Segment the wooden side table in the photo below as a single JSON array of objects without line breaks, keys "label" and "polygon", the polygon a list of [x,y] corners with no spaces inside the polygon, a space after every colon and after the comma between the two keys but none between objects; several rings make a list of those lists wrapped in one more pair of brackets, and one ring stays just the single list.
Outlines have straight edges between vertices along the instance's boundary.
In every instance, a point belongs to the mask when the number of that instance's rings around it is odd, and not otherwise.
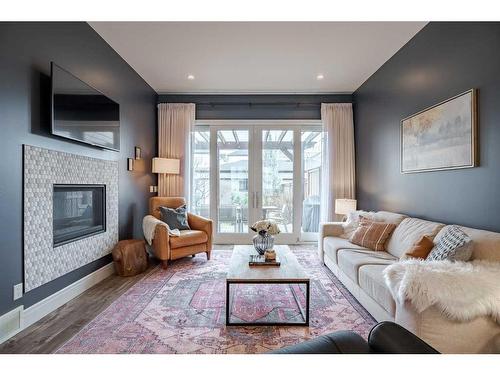
[{"label": "wooden side table", "polygon": [[130,240],[125,240],[119,241],[113,250],[112,253],[116,271],[119,276],[133,276],[143,272],[148,268],[148,257],[145,246],[145,240],[140,240],[132,239]]}]

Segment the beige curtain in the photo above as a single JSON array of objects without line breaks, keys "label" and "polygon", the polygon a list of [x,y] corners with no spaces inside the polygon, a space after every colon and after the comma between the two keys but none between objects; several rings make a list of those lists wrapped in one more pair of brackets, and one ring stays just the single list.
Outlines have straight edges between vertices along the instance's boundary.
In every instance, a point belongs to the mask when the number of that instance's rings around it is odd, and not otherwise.
[{"label": "beige curtain", "polygon": [[189,201],[190,149],[190,138],[191,130],[194,125],[195,117],[195,104],[186,103],[162,103],[158,105],[158,139],[159,157],[166,158],[180,159],[180,172],[178,175],[168,174],[158,174],[158,196],[184,196]]},{"label": "beige curtain", "polygon": [[329,104],[323,103],[321,107],[321,115],[325,140],[325,146],[323,154],[323,162],[322,175],[323,185],[321,203],[321,220],[325,222],[332,221],[341,219],[334,213],[335,205],[335,199],[344,198],[355,199],[355,164],[354,131],[352,103],[335,103]]}]

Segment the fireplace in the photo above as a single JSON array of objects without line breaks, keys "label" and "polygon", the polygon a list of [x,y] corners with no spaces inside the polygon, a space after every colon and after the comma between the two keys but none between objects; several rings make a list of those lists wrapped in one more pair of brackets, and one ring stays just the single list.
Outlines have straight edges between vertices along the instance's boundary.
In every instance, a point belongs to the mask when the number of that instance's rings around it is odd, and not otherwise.
[{"label": "fireplace", "polygon": [[106,231],[106,185],[77,185],[55,184],[53,187],[53,243],[54,247],[60,246],[83,238],[92,236]]}]

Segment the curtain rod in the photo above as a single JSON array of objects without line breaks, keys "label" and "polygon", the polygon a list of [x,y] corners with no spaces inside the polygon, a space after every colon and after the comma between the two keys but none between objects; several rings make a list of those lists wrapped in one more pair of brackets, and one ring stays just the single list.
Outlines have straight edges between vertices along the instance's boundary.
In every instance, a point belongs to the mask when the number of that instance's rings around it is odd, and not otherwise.
[{"label": "curtain rod", "polygon": [[[208,106],[212,107],[219,106],[250,106],[248,107],[257,106],[286,106],[307,107],[320,107],[322,103],[313,103],[291,102],[273,102],[269,103],[261,102],[195,102],[195,106]],[[166,101],[161,103],[167,103]]]}]

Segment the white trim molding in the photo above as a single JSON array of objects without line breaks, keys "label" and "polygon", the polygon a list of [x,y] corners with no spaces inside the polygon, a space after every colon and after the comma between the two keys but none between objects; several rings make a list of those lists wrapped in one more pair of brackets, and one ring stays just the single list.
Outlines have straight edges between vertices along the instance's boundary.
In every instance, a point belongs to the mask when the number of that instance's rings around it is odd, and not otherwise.
[{"label": "white trim molding", "polygon": [[[218,131],[232,131],[241,130],[248,133],[248,141],[244,141],[248,146],[248,199],[248,223],[261,219],[262,209],[262,163],[263,144],[262,136],[266,131],[277,130],[282,132],[289,131],[293,134],[292,150],[293,176],[293,223],[293,232],[283,233],[277,239],[278,243],[285,244],[297,243],[302,241],[313,242],[317,240],[317,233],[305,234],[301,231],[302,224],[303,188],[303,154],[301,131],[311,131],[321,133],[322,129],[322,124],[321,120],[308,119],[302,120],[264,119],[257,120],[239,119],[226,120],[214,119],[212,120],[196,120],[193,132],[200,131],[209,132],[210,136],[207,140],[209,145],[208,150],[210,156],[209,178],[210,194],[209,215],[214,221],[217,229],[217,210],[220,200],[219,161],[217,157],[218,153]],[[214,244],[245,244],[251,241],[252,233],[223,233],[216,230],[213,239]],[[195,152],[193,146],[191,151]]]},{"label": "white trim molding", "polygon": [[0,343],[4,342],[22,330],[23,324],[23,306],[21,305],[10,311],[1,316],[0,317]]},{"label": "white trim molding", "polygon": [[114,264],[112,262],[97,270],[29,307],[25,310],[23,306],[19,306],[0,317],[0,344],[9,339],[18,333],[30,326],[95,285],[108,277],[114,274]]}]

